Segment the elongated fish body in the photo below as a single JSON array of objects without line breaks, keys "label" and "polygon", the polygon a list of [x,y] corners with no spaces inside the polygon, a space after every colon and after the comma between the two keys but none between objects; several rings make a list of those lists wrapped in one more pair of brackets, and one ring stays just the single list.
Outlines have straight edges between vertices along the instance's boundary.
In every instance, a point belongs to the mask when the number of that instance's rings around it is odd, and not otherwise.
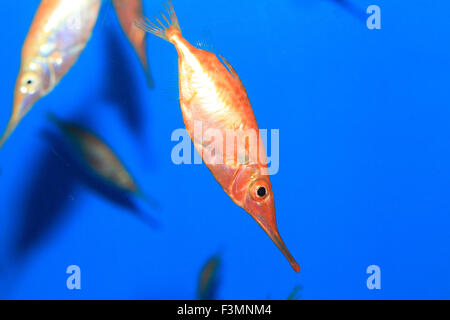
[{"label": "elongated fish body", "polygon": [[14,94],[13,111],[7,127],[0,141],[0,147],[14,130],[20,121],[38,100],[51,92],[77,60],[90,38],[98,16],[101,0],[42,0],[34,18],[22,48],[20,71],[16,83]]},{"label": "elongated fish body", "polygon": [[287,300],[299,300],[299,293],[303,288],[303,286],[299,285],[295,287],[294,288],[286,299]]},{"label": "elongated fish body", "polygon": [[148,66],[147,54],[146,47],[146,32],[140,28],[136,28],[135,23],[137,20],[142,18],[143,14],[143,7],[142,0],[112,0],[114,7],[122,28],[125,34],[134,48],[147,75],[150,77]]},{"label": "elongated fish body", "polygon": [[[185,124],[196,149],[218,182],[235,203],[241,207],[252,216],[280,249],[297,273],[300,269],[297,263],[287,249],[280,236],[276,224],[274,200],[268,172],[265,152],[263,143],[260,137],[258,126],[245,89],[237,74],[228,62],[222,58],[224,66],[213,53],[196,48],[189,44],[183,37],[173,8],[170,2],[166,8],[170,17],[170,21],[163,15],[164,21],[170,25],[166,27],[158,18],[159,27],[147,19],[138,24],[139,27],[172,43],[178,51],[180,104]],[[234,144],[235,139],[245,143],[241,146]],[[234,137],[227,140],[227,135]]]},{"label": "elongated fish body", "polygon": [[201,270],[199,277],[197,292],[197,298],[201,300],[210,300],[216,298],[216,293],[218,282],[219,271],[221,263],[220,255],[215,255],[209,259],[205,264]]},{"label": "elongated fish body", "polygon": [[107,182],[122,190],[130,193],[139,194],[140,190],[131,175],[122,162],[107,144],[97,136],[82,127],[75,124],[58,119],[53,115],[49,115],[50,120],[58,126],[76,149],[77,152],[90,169]]}]

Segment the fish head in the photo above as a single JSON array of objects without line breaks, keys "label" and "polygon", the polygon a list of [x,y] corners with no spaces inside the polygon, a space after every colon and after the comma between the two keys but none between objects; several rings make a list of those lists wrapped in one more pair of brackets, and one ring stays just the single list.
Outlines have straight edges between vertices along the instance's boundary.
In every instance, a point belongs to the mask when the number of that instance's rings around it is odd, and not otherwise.
[{"label": "fish head", "polygon": [[14,93],[13,110],[7,127],[0,140],[0,147],[5,142],[17,126],[23,117],[27,114],[37,101],[53,89],[55,82],[54,77],[52,77],[52,67],[43,58],[40,57],[23,62],[18,76],[16,82]]},{"label": "fish head", "polygon": [[237,173],[231,191],[235,200],[246,212],[250,214],[267,234],[283,254],[288,260],[293,268],[297,272],[301,269],[288,250],[281,237],[278,230],[276,220],[274,198],[272,189],[266,165],[252,165],[242,166]]},{"label": "fish head", "polygon": [[235,179],[232,192],[235,199],[238,199],[239,205],[257,221],[267,233],[272,228],[276,228],[275,211],[274,199],[269,177],[265,172],[264,168],[257,165],[248,165],[240,168]]},{"label": "fish head", "polygon": [[14,130],[23,117],[25,116],[38,100],[48,93],[51,89],[51,83],[48,68],[39,61],[33,60],[22,64],[16,83],[14,92],[13,111],[7,127],[1,139],[0,146],[5,141]]}]

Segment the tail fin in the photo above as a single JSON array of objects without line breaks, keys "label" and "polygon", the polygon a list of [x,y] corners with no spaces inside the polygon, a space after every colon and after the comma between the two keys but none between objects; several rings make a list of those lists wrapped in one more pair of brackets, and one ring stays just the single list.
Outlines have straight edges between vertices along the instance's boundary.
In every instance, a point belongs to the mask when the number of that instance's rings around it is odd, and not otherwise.
[{"label": "tail fin", "polygon": [[164,24],[160,19],[155,17],[155,19],[159,25],[152,23],[149,18],[144,17],[138,21],[135,22],[135,25],[139,28],[147,32],[155,35],[165,40],[170,42],[170,37],[173,32],[181,33],[181,31],[178,20],[176,15],[172,4],[170,0],[164,5],[164,6],[170,18],[170,22],[165,15],[161,12],[162,17],[168,25],[168,28]]},{"label": "tail fin", "polygon": [[161,205],[158,201],[151,197],[140,189],[138,189],[135,193],[136,196],[146,203],[155,210],[159,210],[161,209]]},{"label": "tail fin", "polygon": [[46,115],[47,120],[49,121],[56,126],[56,127],[64,132],[66,124],[65,122],[53,113],[51,112],[47,112]]},{"label": "tail fin", "polygon": [[51,122],[57,124],[59,124],[60,120],[55,114],[51,112],[47,112],[46,114],[46,118]]}]

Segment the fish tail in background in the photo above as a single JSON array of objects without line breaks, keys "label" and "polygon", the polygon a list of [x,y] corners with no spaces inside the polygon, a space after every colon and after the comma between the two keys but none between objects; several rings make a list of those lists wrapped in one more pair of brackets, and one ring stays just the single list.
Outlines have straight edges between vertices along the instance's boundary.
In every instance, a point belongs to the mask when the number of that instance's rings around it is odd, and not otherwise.
[{"label": "fish tail in background", "polygon": [[153,76],[147,61],[145,65],[141,62],[142,65],[144,70],[146,81],[147,79],[147,84],[150,88],[154,88],[155,86]]},{"label": "fish tail in background", "polygon": [[139,189],[139,190],[135,192],[135,196],[143,201],[151,207],[152,209],[159,210],[161,209],[161,205],[157,200],[150,196],[146,193]]},{"label": "fish tail in background", "polygon": [[102,29],[107,22],[109,11],[110,11],[112,6],[112,2],[110,1],[106,1],[102,4],[101,9],[100,13],[99,11],[98,21],[97,25]]},{"label": "fish tail in background", "polygon": [[150,70],[150,68],[147,63],[147,66],[144,66],[145,78],[146,76],[147,83],[150,88],[154,88],[155,86],[155,85],[152,73]]},{"label": "fish tail in background", "polygon": [[51,112],[47,112],[46,115],[46,117],[50,122],[57,123],[59,122],[59,120],[55,114]]},{"label": "fish tail in background", "polygon": [[52,123],[56,125],[57,127],[61,127],[61,121],[55,114],[51,112],[47,112],[46,114],[46,118]]},{"label": "fish tail in background", "polygon": [[67,134],[67,127],[68,123],[63,119],[59,118],[58,116],[51,112],[47,112],[46,115],[45,115],[49,122],[55,125],[62,133]]},{"label": "fish tail in background", "polygon": [[[161,225],[160,221],[158,220],[153,216],[145,210],[141,210],[141,209],[136,207],[133,213],[135,217],[141,221],[148,226],[154,229],[158,229],[162,226]],[[156,206],[160,206],[155,201],[149,198],[145,195],[142,193],[134,193],[136,194],[132,194],[146,203],[151,203],[151,205]]]},{"label": "fish tail in background", "polygon": [[334,2],[338,5],[340,5],[343,9],[348,11],[351,14],[362,21],[365,21],[366,14],[365,10],[362,9],[353,3],[347,0],[332,0],[332,2]]},{"label": "fish tail in background", "polygon": [[142,0],[112,0],[118,19],[123,30],[129,41],[133,47],[140,61],[145,73],[149,87],[154,87],[153,78],[148,63],[146,45],[146,32],[140,28],[136,27],[135,23],[137,19],[143,16],[143,9]]},{"label": "fish tail in background", "polygon": [[[155,16],[155,20],[162,26],[158,26],[152,22],[146,17],[142,17],[135,21],[135,27],[140,29],[147,33],[147,32],[155,35],[165,40],[170,42],[169,38],[167,37],[167,33],[175,31],[181,35],[181,30],[172,4],[170,1],[165,4],[165,10],[169,13],[170,21],[169,21],[164,14],[161,14],[163,18],[169,26],[167,27],[157,18]],[[171,101],[175,100],[179,101],[179,97],[178,93],[175,94],[173,93],[178,91],[178,71],[174,75],[175,80],[170,82],[174,84],[174,88],[168,88],[166,87],[162,90],[165,90],[167,94],[167,99]]]},{"label": "fish tail in background", "polygon": [[152,22],[146,17],[141,20],[136,22],[136,26],[141,29],[147,32],[157,36],[171,43],[171,37],[175,34],[181,35],[181,31],[178,20],[176,15],[172,4],[170,0],[165,5],[165,8],[169,15],[170,21],[167,18],[162,12],[161,15],[164,20],[168,25],[168,28],[164,24],[160,19],[155,17],[155,20],[158,22],[159,26],[158,26]]}]

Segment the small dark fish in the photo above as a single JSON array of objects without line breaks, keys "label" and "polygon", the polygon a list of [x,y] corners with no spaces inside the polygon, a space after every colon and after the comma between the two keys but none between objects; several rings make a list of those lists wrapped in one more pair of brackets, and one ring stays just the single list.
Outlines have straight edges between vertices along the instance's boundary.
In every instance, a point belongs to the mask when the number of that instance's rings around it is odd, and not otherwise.
[{"label": "small dark fish", "polygon": [[303,289],[303,286],[299,285],[295,287],[289,295],[286,300],[299,300],[299,294],[298,296],[299,292]]},{"label": "small dark fish", "polygon": [[141,198],[153,206],[157,206],[154,200],[149,198],[139,187],[123,163],[109,146],[98,137],[92,133],[78,125],[58,119],[54,114],[48,114],[49,119],[59,127],[75,148],[77,152],[88,167],[103,180],[121,190],[128,193],[132,194]]},{"label": "small dark fish", "polygon": [[219,274],[221,263],[220,255],[216,254],[207,261],[201,270],[199,277],[198,287],[197,292],[197,298],[200,300],[215,300],[216,296],[219,279]]}]

